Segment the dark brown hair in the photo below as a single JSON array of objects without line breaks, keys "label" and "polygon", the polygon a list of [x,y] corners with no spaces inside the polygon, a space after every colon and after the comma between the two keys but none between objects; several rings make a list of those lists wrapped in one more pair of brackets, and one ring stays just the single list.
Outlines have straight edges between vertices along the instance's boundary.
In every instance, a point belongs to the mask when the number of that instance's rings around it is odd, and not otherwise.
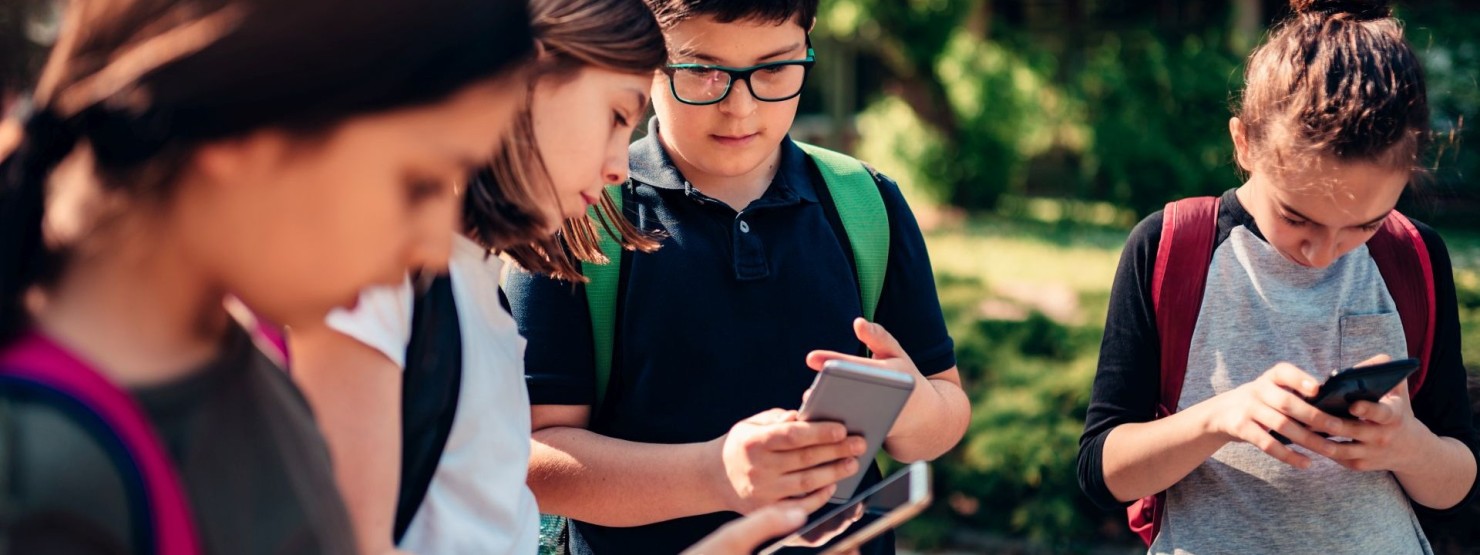
[{"label": "dark brown hair", "polygon": [[778,24],[791,20],[804,29],[810,29],[818,11],[819,0],[644,0],[656,15],[661,27],[667,29],[682,21],[696,17],[708,16],[721,23],[740,21],[755,21]]},{"label": "dark brown hair", "polygon": [[76,148],[84,148],[102,187],[135,198],[169,198],[178,171],[195,145],[271,126],[311,135],[357,115],[436,102],[472,84],[494,78],[519,65],[533,49],[526,7],[520,0],[313,0],[92,0],[69,2],[58,38],[33,96],[22,139],[0,166],[0,345],[13,338],[28,324],[21,296],[59,270],[63,256],[42,242],[47,177]]},{"label": "dark brown hair", "polygon": [[1305,163],[1313,156],[1374,163],[1390,168],[1422,171],[1420,158],[1429,141],[1430,127],[1424,75],[1417,56],[1404,37],[1404,31],[1385,1],[1377,0],[1291,0],[1294,14],[1276,27],[1248,61],[1242,103],[1235,113],[1244,124],[1254,164],[1278,170]]},{"label": "dark brown hair", "polygon": [[[536,143],[530,108],[527,104],[489,166],[471,181],[464,203],[465,233],[486,248],[505,252],[525,269],[566,280],[585,281],[571,257],[604,264],[607,260],[598,246],[598,233],[606,232],[628,250],[652,251],[659,246],[656,238],[636,230],[603,193],[600,222],[587,217],[566,220],[557,236],[551,236],[538,206],[539,190],[554,188]],[[589,67],[642,75],[651,74],[666,61],[665,42],[654,15],[638,0],[531,0],[530,6],[534,36],[542,51],[532,69],[531,90],[540,79],[559,80],[573,78],[580,69]]]}]

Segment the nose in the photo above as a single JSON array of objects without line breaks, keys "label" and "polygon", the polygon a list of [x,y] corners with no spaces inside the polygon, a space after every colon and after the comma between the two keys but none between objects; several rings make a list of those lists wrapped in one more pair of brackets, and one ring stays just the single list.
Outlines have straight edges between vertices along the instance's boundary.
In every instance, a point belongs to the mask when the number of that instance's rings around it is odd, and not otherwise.
[{"label": "nose", "polygon": [[724,100],[719,105],[720,111],[726,115],[743,118],[749,116],[756,110],[758,103],[751,90],[749,79],[742,81],[736,81],[731,84],[731,90]]},{"label": "nose", "polygon": [[1335,261],[1342,254],[1342,244],[1339,237],[1336,233],[1324,233],[1311,238],[1305,242],[1302,254],[1306,257],[1307,262],[1318,268],[1325,268]]},{"label": "nose", "polygon": [[613,145],[609,146],[602,167],[602,176],[604,184],[620,184],[626,182],[628,178],[628,150],[624,141],[614,141]]}]

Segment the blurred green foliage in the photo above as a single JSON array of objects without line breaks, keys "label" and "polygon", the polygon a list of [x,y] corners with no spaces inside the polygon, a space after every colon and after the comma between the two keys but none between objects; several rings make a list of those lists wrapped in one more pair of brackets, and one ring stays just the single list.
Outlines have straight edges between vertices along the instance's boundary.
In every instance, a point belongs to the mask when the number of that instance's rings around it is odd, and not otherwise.
[{"label": "blurred green foliage", "polygon": [[[1286,15],[1287,3],[1261,0],[1209,0],[1197,2],[1098,0],[824,0],[816,33],[858,47],[865,77],[854,84],[867,101],[857,119],[857,152],[886,170],[893,170],[925,199],[972,210],[994,210],[1005,193],[1107,201],[1143,215],[1178,197],[1219,192],[1240,183],[1226,127],[1243,80],[1241,64],[1267,27]],[[1480,3],[1436,0],[1397,5],[1411,41],[1425,60],[1435,129],[1440,135],[1433,175],[1410,208],[1424,217],[1464,216],[1480,207],[1480,188],[1466,180],[1480,168],[1480,152],[1471,123],[1480,112],[1480,34]]]}]

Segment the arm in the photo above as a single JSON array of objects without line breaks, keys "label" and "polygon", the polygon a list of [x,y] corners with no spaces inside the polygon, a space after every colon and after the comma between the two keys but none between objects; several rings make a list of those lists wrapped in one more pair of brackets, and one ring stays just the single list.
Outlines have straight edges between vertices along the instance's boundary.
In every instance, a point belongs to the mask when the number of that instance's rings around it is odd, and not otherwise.
[{"label": "arm", "polygon": [[795,421],[795,411],[771,410],[736,424],[727,434],[709,442],[676,445],[636,443],[607,437],[585,430],[590,409],[586,406],[541,405],[532,407],[533,436],[529,483],[544,511],[606,526],[634,526],[720,511],[751,512],[784,499],[796,498],[795,503],[808,511],[819,509],[831,497],[836,482],[858,470],[853,457],[864,450],[862,438],[846,438],[846,430],[837,423],[807,423]]},{"label": "arm", "polygon": [[392,530],[397,500],[400,468],[401,430],[400,402],[402,371],[398,365],[376,350],[348,336],[324,326],[311,329],[294,329],[290,339],[293,362],[293,376],[311,403],[335,464],[336,482],[348,508],[358,543],[364,553],[393,553]]},{"label": "arm", "polygon": [[720,477],[714,476],[714,465],[706,464],[711,458],[711,449],[707,444],[649,445],[613,439],[586,430],[590,406],[538,405],[531,408],[533,433],[529,481],[543,511],[605,526],[632,526],[725,510],[712,485]]},{"label": "arm", "polygon": [[1280,364],[1270,369],[1258,379],[1165,418],[1148,422],[1122,424],[1109,431],[1103,445],[1102,466],[1104,485],[1117,502],[1124,503],[1161,492],[1184,478],[1226,444],[1235,441],[1247,442],[1285,463],[1302,469],[1310,467],[1311,460],[1275,440],[1268,430],[1277,431],[1297,444],[1327,456],[1335,452],[1336,444],[1316,434],[1312,429],[1329,431],[1340,424],[1340,420],[1321,412],[1300,398],[1313,396],[1320,387],[1302,370],[1290,364]]}]

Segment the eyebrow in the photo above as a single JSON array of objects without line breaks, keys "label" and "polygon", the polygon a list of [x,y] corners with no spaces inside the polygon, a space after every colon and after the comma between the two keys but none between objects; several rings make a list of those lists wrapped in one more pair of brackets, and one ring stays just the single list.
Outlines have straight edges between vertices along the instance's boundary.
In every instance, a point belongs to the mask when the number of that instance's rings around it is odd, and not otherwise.
[{"label": "eyebrow", "polygon": [[641,111],[647,106],[648,102],[647,94],[643,91],[635,89],[628,89],[633,92],[637,100],[636,110]]},{"label": "eyebrow", "polygon": [[[681,50],[678,54],[681,56],[688,56],[701,61],[716,65],[723,65],[722,61],[712,55],[692,50]],[[802,43],[794,43],[788,46],[759,57],[757,60],[763,63],[766,60],[786,54],[802,47]]]},{"label": "eyebrow", "polygon": [[[1306,221],[1323,227],[1326,225],[1315,221],[1315,220],[1299,212],[1282,202],[1276,201],[1281,209]],[[1387,218],[1392,210],[1390,210],[1381,216],[1369,221],[1357,225],[1352,227],[1369,227],[1378,224]]]}]

